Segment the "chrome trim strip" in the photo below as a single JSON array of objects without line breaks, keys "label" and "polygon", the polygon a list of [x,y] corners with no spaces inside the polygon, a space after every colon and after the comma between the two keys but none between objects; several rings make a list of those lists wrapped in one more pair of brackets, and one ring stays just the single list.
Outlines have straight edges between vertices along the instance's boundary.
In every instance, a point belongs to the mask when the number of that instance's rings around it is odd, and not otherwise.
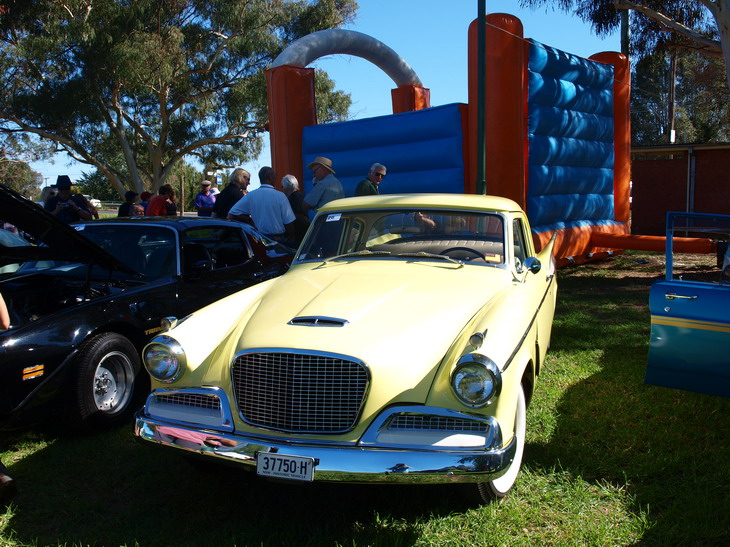
[{"label": "chrome trim strip", "polygon": [[[511,354],[505,362],[502,372],[506,371],[522,346],[533,326],[545,300],[551,288],[555,278],[555,276],[551,275],[547,287],[539,304],[528,326]],[[528,275],[531,275],[528,271]]]},{"label": "chrome trim strip", "polygon": [[314,472],[314,480],[325,482],[437,484],[468,482],[481,482],[496,479],[507,471],[517,450],[514,438],[508,446],[485,449],[450,449],[437,450],[422,447],[418,450],[406,450],[402,448],[381,448],[362,446],[345,447],[333,445],[329,446],[290,443],[285,439],[265,443],[242,434],[229,433],[168,424],[147,416],[140,410],[135,417],[135,435],[142,440],[196,454],[242,465],[255,472],[257,451],[314,458],[317,463]]}]

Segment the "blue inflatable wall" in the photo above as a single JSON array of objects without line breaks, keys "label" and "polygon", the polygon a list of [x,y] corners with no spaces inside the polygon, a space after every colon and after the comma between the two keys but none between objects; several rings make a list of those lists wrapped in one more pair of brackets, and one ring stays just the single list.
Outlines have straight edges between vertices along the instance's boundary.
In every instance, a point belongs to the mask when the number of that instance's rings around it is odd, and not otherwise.
[{"label": "blue inflatable wall", "polygon": [[527,212],[536,233],[580,226],[614,224],[614,179],[613,66],[584,59],[531,40],[528,68],[528,179]]},{"label": "blue inflatable wall", "polygon": [[[331,159],[338,178],[343,185],[346,197],[353,196],[357,183],[366,176],[370,166],[376,162],[386,165],[387,175],[380,187],[381,194],[398,193],[464,193],[464,161],[461,111],[459,104],[450,104],[417,111],[358,120],[304,127],[303,136],[303,157],[305,167],[317,156],[324,156]],[[311,172],[307,171],[308,176],[303,185],[305,193],[312,189]]]}]

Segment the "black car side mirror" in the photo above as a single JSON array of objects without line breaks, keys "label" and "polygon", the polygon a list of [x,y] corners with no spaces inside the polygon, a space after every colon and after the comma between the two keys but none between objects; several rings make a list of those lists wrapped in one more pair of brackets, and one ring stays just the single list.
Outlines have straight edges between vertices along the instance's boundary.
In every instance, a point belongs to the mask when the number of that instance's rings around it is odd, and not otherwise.
[{"label": "black car side mirror", "polygon": [[537,274],[541,269],[541,263],[539,259],[535,257],[529,257],[525,259],[523,264],[526,269],[533,274]]}]

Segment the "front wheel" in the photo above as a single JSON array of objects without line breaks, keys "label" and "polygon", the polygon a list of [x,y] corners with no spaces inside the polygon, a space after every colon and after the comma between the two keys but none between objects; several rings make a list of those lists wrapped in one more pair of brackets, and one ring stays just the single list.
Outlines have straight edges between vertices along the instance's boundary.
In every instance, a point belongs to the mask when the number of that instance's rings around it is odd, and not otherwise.
[{"label": "front wheel", "polygon": [[71,402],[69,410],[71,423],[79,426],[100,428],[119,424],[128,418],[133,408],[135,381],[141,367],[140,359],[136,348],[127,338],[115,333],[104,333],[94,337],[84,343],[73,365],[74,370]]},{"label": "front wheel", "polygon": [[[478,483],[475,485],[463,485],[472,489],[471,493],[476,495],[476,501],[479,503],[487,503],[504,498],[515,484],[520,469],[525,447],[526,419],[526,402],[524,389],[521,385],[518,392],[514,429],[514,433],[516,441],[516,450],[512,461],[507,471],[500,477],[488,482]],[[473,490],[476,486],[476,492]]]}]

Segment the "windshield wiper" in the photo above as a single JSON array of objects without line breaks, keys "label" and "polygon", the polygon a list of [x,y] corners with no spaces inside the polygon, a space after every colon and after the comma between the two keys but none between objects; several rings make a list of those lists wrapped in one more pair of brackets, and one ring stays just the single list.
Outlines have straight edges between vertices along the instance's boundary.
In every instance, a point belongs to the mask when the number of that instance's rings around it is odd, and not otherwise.
[{"label": "windshield wiper", "polygon": [[438,254],[419,251],[421,252],[416,252],[400,253],[395,256],[400,257],[413,258],[436,259],[443,259],[462,266],[464,265],[463,262],[452,258],[446,255],[442,255]]},{"label": "windshield wiper", "polygon": [[365,250],[357,251],[334,256],[328,258],[323,261],[326,262],[344,258],[357,257],[362,257],[385,256],[390,256],[392,252],[388,251],[373,251],[366,249]]}]

